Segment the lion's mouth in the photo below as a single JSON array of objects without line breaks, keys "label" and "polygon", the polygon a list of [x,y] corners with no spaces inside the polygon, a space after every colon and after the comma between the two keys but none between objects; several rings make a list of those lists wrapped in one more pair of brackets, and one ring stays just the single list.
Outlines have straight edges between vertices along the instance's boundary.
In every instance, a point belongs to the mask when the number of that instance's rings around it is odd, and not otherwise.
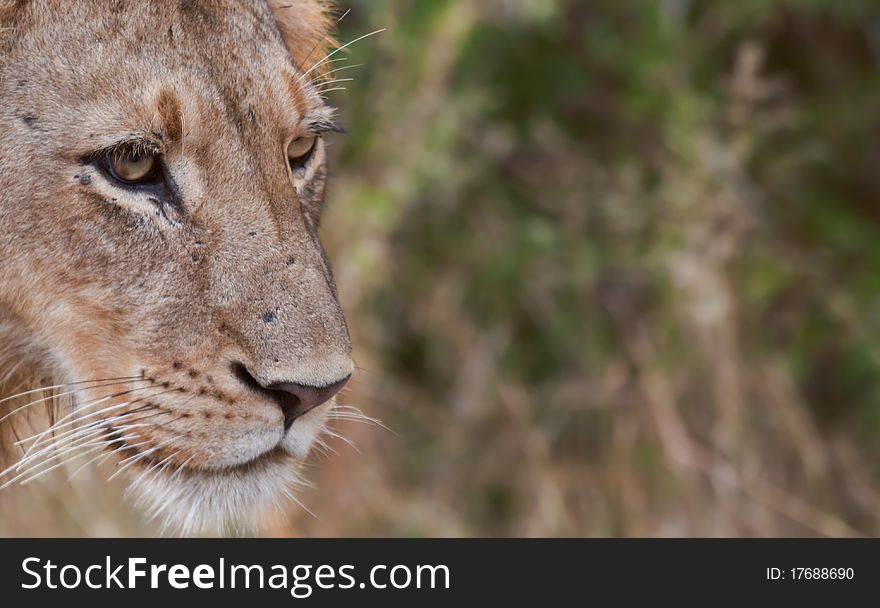
[{"label": "lion's mouth", "polygon": [[196,461],[195,456],[187,457],[177,453],[173,453],[173,457],[164,455],[160,452],[153,452],[149,449],[143,450],[129,446],[116,450],[122,457],[119,462],[124,465],[129,462],[140,471],[156,473],[157,477],[165,473],[170,476],[178,477],[209,476],[227,476],[231,474],[242,475],[255,474],[265,470],[268,466],[289,461],[294,457],[279,444],[253,457],[238,463],[227,464],[220,466],[201,466]]}]

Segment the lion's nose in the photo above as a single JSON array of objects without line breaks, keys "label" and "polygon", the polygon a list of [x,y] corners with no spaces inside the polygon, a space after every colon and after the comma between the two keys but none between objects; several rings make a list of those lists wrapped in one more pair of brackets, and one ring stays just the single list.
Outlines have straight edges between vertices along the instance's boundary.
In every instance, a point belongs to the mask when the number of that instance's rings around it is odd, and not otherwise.
[{"label": "lion's nose", "polygon": [[232,368],[233,374],[247,387],[273,400],[280,408],[283,414],[285,430],[289,429],[295,420],[321,404],[325,403],[343,388],[350,378],[350,374],[341,379],[322,386],[316,386],[294,382],[262,382],[241,363],[233,363]]},{"label": "lion's nose", "polygon": [[290,397],[279,400],[284,416],[285,429],[289,429],[295,419],[305,414],[314,408],[328,401],[343,388],[350,378],[349,376],[326,386],[318,387],[295,383],[282,383],[271,385],[269,389],[286,393]]}]

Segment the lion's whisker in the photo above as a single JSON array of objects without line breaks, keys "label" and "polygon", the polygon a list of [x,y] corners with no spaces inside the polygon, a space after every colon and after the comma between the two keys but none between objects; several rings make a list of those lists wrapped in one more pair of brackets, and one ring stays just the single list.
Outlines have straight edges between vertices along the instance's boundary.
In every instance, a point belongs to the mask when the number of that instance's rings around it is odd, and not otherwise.
[{"label": "lion's whisker", "polygon": [[[71,460],[64,460],[66,461],[61,461],[50,467],[37,473],[33,478],[29,478],[21,482],[20,485],[25,485],[29,482],[62,466]],[[3,484],[0,488],[2,490],[15,483],[15,482],[32,473],[34,469],[31,468]],[[87,449],[85,453],[90,453],[96,450],[102,449],[103,445],[96,445],[88,449]]]},{"label": "lion's whisker", "polygon": [[[0,478],[14,472],[14,476],[7,483],[0,487],[1,489],[14,482],[33,469],[51,461],[51,456],[64,455],[66,451],[60,451],[47,450],[23,459],[18,462],[8,467],[0,473]],[[76,444],[71,443],[65,446],[65,450],[69,447],[78,447],[84,443],[95,440],[93,439],[100,435],[100,430],[93,431],[89,434],[76,440]]]},{"label": "lion's whisker", "polygon": [[[151,404],[147,404],[120,414],[115,414],[111,417],[85,423],[85,426],[79,427],[74,427],[66,431],[53,433],[52,438],[62,437],[80,429],[114,419],[119,416],[138,413],[146,408],[156,408]],[[15,444],[18,445],[31,441],[39,439],[47,431],[56,431],[63,427],[58,426],[50,427],[25,438],[18,439]],[[112,408],[119,409],[115,405],[93,413],[93,415],[104,413]],[[76,422],[82,422],[86,417],[76,418]],[[130,401],[120,405],[130,405],[134,401]],[[58,423],[64,422],[59,420]],[[65,427],[72,425],[64,425]]]},{"label": "lion's whisker", "polygon": [[334,455],[338,455],[338,451],[327,443],[320,437],[315,437],[313,443],[325,457],[328,457],[328,451]]},{"label": "lion's whisker", "polygon": [[19,485],[24,486],[63,466],[65,466],[73,462],[78,458],[94,453],[92,452],[100,451],[106,448],[106,442],[101,442],[81,446],[67,458],[46,469],[33,473],[33,468],[28,472],[33,474],[20,482]]},{"label": "lion's whisker", "polygon": [[[45,442],[44,437],[50,434],[54,437],[59,437],[58,430],[81,423],[85,420],[123,408],[142,400],[138,399],[106,407],[87,415],[75,418],[66,423],[67,417],[63,418],[43,431],[35,434],[22,440],[24,442],[33,440],[35,441],[28,447],[27,454],[39,445],[43,445]],[[104,419],[98,419],[100,420],[87,423],[87,425],[91,425]],[[133,413],[131,411],[122,413]],[[74,430],[79,427],[74,427]]]},{"label": "lion's whisker", "polygon": [[[78,441],[83,437],[91,436],[91,435],[109,431],[108,425],[113,422],[117,422],[125,419],[126,415],[122,414],[114,417],[96,422],[89,425],[87,427],[74,429],[65,433],[66,437],[57,437],[51,443],[32,453],[26,454],[17,462],[0,473],[0,478],[12,470],[19,471],[24,465],[63,447],[71,445],[74,441]],[[117,427],[120,429],[124,428],[127,430],[132,427]]]},{"label": "lion's whisker", "polygon": [[[337,72],[364,66],[366,64],[354,64],[342,66],[333,69],[326,72],[325,75],[329,76]],[[321,80],[316,82],[317,85],[323,85],[327,83],[327,80]],[[331,61],[341,60],[346,58],[336,59]]]},{"label": "lion's whisker", "polygon": [[77,444],[83,440],[104,434],[111,438],[114,433],[130,431],[135,428],[140,428],[151,425],[142,424],[110,425],[111,422],[118,422],[125,419],[124,415],[91,426],[63,439],[55,441],[28,456],[21,459],[9,469],[15,468],[16,473],[30,463],[41,458],[47,459],[58,455],[59,451]]},{"label": "lion's whisker", "polygon": [[100,383],[114,381],[119,381],[120,385],[124,381],[132,381],[143,380],[143,376],[131,376],[127,377],[122,377],[93,380],[88,380],[66,383],[59,384],[37,388],[11,395],[0,399],[0,404],[24,396],[40,392],[73,386],[91,383]]},{"label": "lion's whisker", "polygon": [[[27,403],[12,410],[0,418],[0,422],[4,421],[8,418],[23,410],[44,402],[75,394],[81,392],[123,384],[127,384],[145,380],[129,380],[122,382],[115,382],[80,388],[73,390],[57,394],[53,394]],[[22,396],[34,392],[39,392],[47,390],[52,390],[52,387],[44,389],[38,389],[35,391],[28,391],[24,393],[20,393],[16,396]],[[16,397],[14,396],[0,401],[1,402]]]},{"label": "lion's whisker", "polygon": [[317,90],[321,91],[324,86],[341,82],[352,82],[356,79],[352,78],[337,78],[332,80],[324,81],[320,82]]},{"label": "lion's whisker", "polygon": [[160,475],[162,471],[166,468],[173,458],[181,452],[177,451],[157,463],[152,463],[136,478],[130,483],[124,494],[127,496],[147,474],[155,473],[154,477]]},{"label": "lion's whisker", "polygon": [[70,414],[56,421],[46,429],[18,441],[21,443],[32,441],[34,442],[28,448],[25,455],[31,452],[36,446],[44,443],[43,439],[46,435],[50,434],[54,437],[60,436],[57,432],[59,429],[74,425],[88,419],[133,403],[135,401],[129,401],[122,404],[112,405],[84,416],[80,416],[67,423],[69,419],[77,414],[92,408],[109,399],[105,397],[89,402],[85,407],[75,410]]},{"label": "lion's whisker", "polygon": [[160,449],[165,445],[177,439],[177,437],[172,437],[158,444],[154,447],[139,453],[120,461],[117,465],[124,465],[116,471],[108,478],[108,482],[111,481],[118,476],[128,468],[137,462]]},{"label": "lion's whisker", "polygon": [[72,457],[66,459],[62,459],[54,465],[38,472],[31,478],[26,479],[19,484],[24,485],[37,478],[70,462],[80,455],[76,453],[81,450],[86,449],[86,453],[91,453],[96,448],[102,448],[114,442],[116,440],[104,439],[95,439],[101,432],[97,432],[94,436],[90,436],[85,439],[84,443],[79,443],[74,446],[69,446],[58,452],[52,454],[52,458],[47,458],[33,464],[0,486],[0,490],[4,489],[10,485],[21,479],[32,475],[43,466],[51,462],[53,458],[60,458],[68,454],[73,453]]},{"label": "lion's whisker", "polygon": [[395,431],[386,425],[381,420],[366,415],[358,408],[353,406],[336,404],[328,413],[328,417],[359,422],[379,427],[396,436],[400,436]]},{"label": "lion's whisker", "polygon": [[345,437],[340,434],[335,432],[328,427],[323,428],[324,433],[331,437],[341,440],[347,444],[359,454],[360,454],[360,450],[353,441]]},{"label": "lion's whisker", "polygon": [[282,487],[281,491],[284,495],[286,497],[297,505],[310,515],[317,520],[319,519],[318,516],[309,509],[286,487]]},{"label": "lion's whisker", "polygon": [[379,33],[385,32],[387,28],[382,28],[361,36],[349,42],[338,47],[313,65],[313,66],[304,72],[296,81],[299,82],[309,74],[326,62],[328,59],[344,49],[364,39]]},{"label": "lion's whisker", "polygon": [[21,459],[15,467],[17,472],[27,462],[34,460],[42,456],[49,456],[52,452],[73,444],[73,442],[81,440],[83,437],[102,432],[108,435],[120,432],[128,431],[139,428],[154,426],[150,424],[122,424],[124,425],[110,424],[121,421],[127,421],[124,415],[113,419],[109,419],[93,426],[83,432],[72,435],[60,441],[56,441],[25,458]]},{"label": "lion's whisker", "polygon": [[171,478],[172,479],[176,478],[181,472],[189,462],[195,458],[195,455],[193,455],[188,458],[180,465],[178,467],[172,475]]},{"label": "lion's whisker", "polygon": [[[97,416],[107,412],[116,410],[147,399],[151,399],[170,392],[174,392],[178,389],[169,389],[120,404],[107,407],[83,416],[76,417],[72,420],[68,421],[68,419],[80,412],[75,410],[42,432],[30,449],[41,443],[42,437],[57,430],[77,423],[83,420]],[[102,400],[114,397],[104,397]],[[95,404],[88,406],[92,408]]]},{"label": "lion's whisker", "polygon": [[[129,439],[135,438],[139,435],[134,434],[114,439],[103,439],[81,445],[71,449],[71,456],[48,469],[39,472],[19,483],[24,486],[47,473],[52,471],[63,465],[71,463],[78,458],[94,452],[98,448],[103,449],[116,443],[123,442]],[[37,468],[43,465],[36,465],[28,470],[32,473]],[[45,464],[52,461],[47,459],[41,464]],[[113,450],[104,455],[107,456],[112,455]],[[77,473],[82,467],[76,471]]]},{"label": "lion's whisker", "polygon": [[[88,466],[97,462],[97,466],[100,466],[104,461],[112,456],[117,452],[117,448],[113,448],[113,449],[103,454],[99,454],[87,461],[75,470],[67,479],[68,482],[72,481],[78,473]],[[120,441],[123,439],[121,438],[114,441]],[[140,436],[138,435],[134,435],[135,438]]]}]

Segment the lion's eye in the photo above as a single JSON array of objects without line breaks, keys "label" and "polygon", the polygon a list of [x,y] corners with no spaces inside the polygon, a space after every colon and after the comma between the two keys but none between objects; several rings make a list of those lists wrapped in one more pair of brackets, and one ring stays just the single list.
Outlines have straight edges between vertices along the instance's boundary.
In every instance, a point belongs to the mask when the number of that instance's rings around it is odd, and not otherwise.
[{"label": "lion's eye", "polygon": [[292,140],[288,146],[287,153],[289,163],[292,170],[303,169],[315,150],[318,136],[305,136]]},{"label": "lion's eye", "polygon": [[131,151],[112,155],[107,159],[107,166],[112,177],[126,184],[136,185],[141,184],[151,184],[157,181],[159,165],[158,157],[155,153]]}]

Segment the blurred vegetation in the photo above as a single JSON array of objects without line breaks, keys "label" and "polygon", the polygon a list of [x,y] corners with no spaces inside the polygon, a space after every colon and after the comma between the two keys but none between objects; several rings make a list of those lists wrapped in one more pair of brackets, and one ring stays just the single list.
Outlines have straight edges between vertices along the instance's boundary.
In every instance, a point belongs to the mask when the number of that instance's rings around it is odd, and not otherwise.
[{"label": "blurred vegetation", "polygon": [[388,31],[355,44],[343,64],[365,64],[335,74],[356,79],[329,97],[340,106],[350,134],[334,142],[336,158],[324,230],[355,340],[360,373],[343,401],[383,420],[396,434],[348,423],[337,426],[361,451],[334,442],[338,454],[324,461],[310,474],[318,488],[302,497],[318,519],[298,512],[272,529],[276,533],[354,535],[874,535],[880,533],[876,439],[880,436],[880,246],[880,29],[880,7],[872,0],[705,1],[357,0],[340,24],[343,42],[384,26]]}]

